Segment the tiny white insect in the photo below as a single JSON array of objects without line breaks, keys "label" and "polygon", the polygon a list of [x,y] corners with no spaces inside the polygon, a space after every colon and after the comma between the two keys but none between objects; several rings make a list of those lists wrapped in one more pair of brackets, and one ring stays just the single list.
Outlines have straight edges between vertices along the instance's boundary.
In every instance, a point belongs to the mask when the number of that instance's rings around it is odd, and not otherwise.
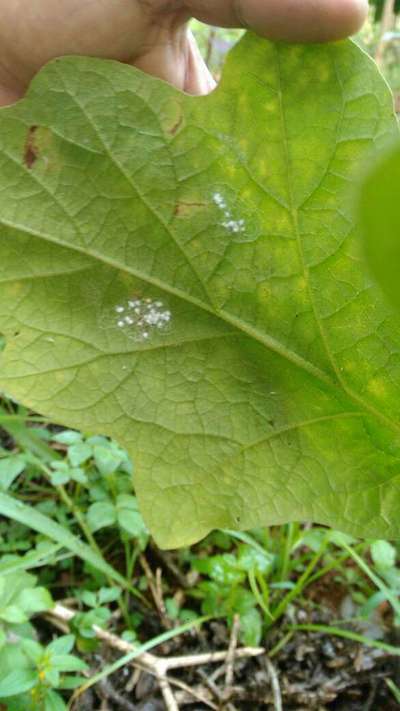
[{"label": "tiny white insect", "polygon": [[246,224],[244,219],[242,218],[238,220],[233,219],[233,215],[228,206],[225,199],[221,193],[217,192],[213,194],[212,199],[215,205],[223,212],[225,219],[221,224],[222,226],[230,232],[236,234],[245,232]]},{"label": "tiny white insect", "polygon": [[153,331],[159,331],[165,328],[171,321],[172,316],[171,312],[160,299],[154,301],[151,297],[141,298],[131,298],[125,303],[118,304],[114,310],[119,316],[116,322],[117,327],[124,330],[127,336],[137,341],[147,341],[151,336]]}]

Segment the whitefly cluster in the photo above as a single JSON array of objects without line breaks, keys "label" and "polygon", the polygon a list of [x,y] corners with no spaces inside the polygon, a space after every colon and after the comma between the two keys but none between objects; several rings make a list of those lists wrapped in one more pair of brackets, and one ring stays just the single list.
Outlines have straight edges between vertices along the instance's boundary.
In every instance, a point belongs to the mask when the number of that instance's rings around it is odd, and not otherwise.
[{"label": "whitefly cluster", "polygon": [[170,324],[171,318],[171,313],[161,300],[154,300],[150,298],[133,298],[122,304],[115,306],[116,320],[116,324],[119,329],[124,329],[128,335],[138,340],[145,340],[150,339],[151,335],[164,329]]},{"label": "whitefly cluster", "polygon": [[230,232],[235,233],[243,233],[245,230],[245,219],[240,219],[236,220],[234,219],[225,199],[221,193],[217,192],[213,194],[213,201],[216,206],[223,212],[224,216],[224,221],[220,224]]}]

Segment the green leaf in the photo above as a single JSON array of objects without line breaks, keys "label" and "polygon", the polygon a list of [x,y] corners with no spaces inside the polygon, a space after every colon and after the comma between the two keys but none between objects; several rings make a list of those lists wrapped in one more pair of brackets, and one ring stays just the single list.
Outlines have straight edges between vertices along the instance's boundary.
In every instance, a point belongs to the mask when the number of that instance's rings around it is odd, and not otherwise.
[{"label": "green leaf", "polygon": [[13,482],[22,472],[25,469],[26,463],[22,456],[14,455],[0,460],[0,490],[7,491]]},{"label": "green leaf", "polygon": [[250,646],[257,646],[260,644],[262,636],[262,617],[257,609],[254,608],[247,611],[240,619],[240,638],[243,644]]},{"label": "green leaf", "polygon": [[44,649],[39,643],[34,640],[30,639],[23,639],[21,644],[22,648],[31,663],[32,662],[36,667],[40,662],[44,653]]},{"label": "green leaf", "polygon": [[199,572],[206,574],[212,579],[221,585],[225,585],[232,586],[241,582],[245,579],[244,569],[239,568],[237,559],[232,554],[223,554],[225,555],[214,556],[201,559],[197,559],[193,561],[193,568]]},{"label": "green leaf", "polygon": [[[94,567],[119,584],[125,589],[129,586],[123,577],[99,555],[80,540],[69,531],[51,519],[45,516],[33,508],[25,505],[22,502],[4,494],[0,494],[0,515],[7,517],[20,522],[36,531],[45,535],[50,539],[57,542]],[[30,580],[36,580],[30,574],[23,574]],[[21,578],[20,571],[17,575],[19,581]]]},{"label": "green leaf", "polygon": [[[21,644],[13,644],[7,643],[0,651],[0,671],[1,669],[0,677],[4,678],[8,673],[17,669],[32,669],[32,664],[24,652]],[[31,629],[31,633],[35,632]],[[27,635],[29,633],[26,629]]]},{"label": "green leaf", "polygon": [[24,693],[25,692],[31,689],[37,684],[38,680],[37,674],[35,671],[27,669],[21,669],[10,672],[4,676],[0,676],[0,698],[5,698]]},{"label": "green leaf", "polygon": [[249,572],[252,570],[257,571],[264,575],[265,575],[271,571],[274,561],[274,556],[266,551],[262,552],[248,545],[243,545],[239,547],[238,567],[243,570]]},{"label": "green leaf", "polygon": [[138,509],[137,499],[131,495],[122,494],[117,497],[116,505],[117,513],[117,519],[119,526],[132,536],[141,540],[144,549],[148,538],[148,531],[145,525],[141,514]]},{"label": "green leaf", "polygon": [[59,637],[53,640],[46,648],[47,651],[57,654],[69,654],[72,650],[74,646],[75,642],[75,636],[71,634],[67,634]]},{"label": "green leaf", "polygon": [[45,665],[44,674],[44,680],[47,685],[53,688],[58,688],[60,681],[60,672],[52,666]]},{"label": "green leaf", "polygon": [[[313,520],[358,535],[379,538],[399,537],[400,422],[399,373],[400,323],[369,278],[363,263],[348,189],[361,163],[397,131],[389,89],[369,58],[351,41],[317,46],[275,45],[248,34],[230,54],[219,88],[207,97],[191,97],[126,65],[89,58],[66,58],[50,63],[34,80],[25,100],[0,112],[0,329],[8,342],[1,356],[1,387],[26,405],[72,428],[112,436],[128,449],[135,462],[135,484],[143,517],[160,545],[168,548],[196,541],[214,528],[244,529],[296,520]],[[116,460],[102,452],[97,464],[106,472],[115,471]],[[35,160],[24,161],[28,145]]]},{"label": "green leaf", "polygon": [[99,598],[99,604],[101,605],[116,601],[120,598],[121,594],[121,589],[117,587],[109,588],[101,587],[98,594]]},{"label": "green leaf", "polygon": [[82,660],[72,655],[68,654],[59,654],[51,657],[51,664],[52,668],[56,669],[61,672],[67,672],[84,671],[88,669],[87,664]]},{"label": "green leaf", "polygon": [[17,599],[17,603],[24,611],[30,615],[47,610],[50,610],[54,605],[54,603],[50,593],[45,587],[37,587],[35,588],[29,588],[22,591]]},{"label": "green leaf", "polygon": [[26,588],[35,586],[36,580],[35,576],[25,572],[11,572],[13,573],[5,572],[0,574],[0,606],[5,606],[10,603],[14,604],[17,596]]},{"label": "green leaf", "polygon": [[52,437],[53,441],[69,446],[70,445],[79,444],[82,440],[82,434],[78,432],[66,430],[57,434]]},{"label": "green leaf", "polygon": [[380,157],[366,175],[362,184],[360,196],[360,220],[363,232],[367,257],[371,268],[381,287],[393,303],[400,309],[400,286],[399,279],[400,257],[400,207],[398,201],[400,178],[400,143],[396,143],[393,147]]},{"label": "green leaf", "polygon": [[371,543],[371,556],[375,565],[382,571],[388,570],[396,566],[396,551],[394,547],[387,541],[383,540],[379,540]]},{"label": "green leaf", "polygon": [[96,607],[98,603],[98,600],[97,595],[95,592],[87,590],[83,590],[81,594],[80,593],[80,597],[83,603],[87,606],[92,607]]},{"label": "green leaf", "polygon": [[396,701],[400,704],[400,688],[390,679],[385,679],[385,682],[391,691]]},{"label": "green leaf", "polygon": [[118,452],[113,451],[110,447],[96,445],[93,448],[93,454],[95,463],[101,474],[106,476],[114,473],[120,466],[122,459]]},{"label": "green leaf", "polygon": [[70,470],[70,475],[73,480],[79,483],[84,485],[88,483],[88,478],[84,471],[84,470],[79,467]]},{"label": "green leaf", "polygon": [[51,483],[55,486],[60,486],[64,485],[69,482],[70,478],[70,470],[65,470],[56,469],[55,471],[51,472],[50,477]]},{"label": "green leaf", "polygon": [[90,506],[87,513],[87,522],[92,532],[95,532],[101,529],[115,524],[117,519],[115,505],[110,501],[99,501]]},{"label": "green leaf", "polygon": [[73,467],[78,467],[82,464],[89,460],[92,455],[92,448],[88,445],[82,442],[74,445],[69,448],[68,453],[68,458],[71,463]]},{"label": "green leaf", "polygon": [[84,677],[72,676],[74,677],[68,676],[61,676],[58,687],[60,689],[75,689],[84,684],[88,679]]},{"label": "green leaf", "polygon": [[255,606],[256,600],[251,592],[243,588],[237,588],[231,596],[231,612],[239,614],[242,620]]},{"label": "green leaf", "polygon": [[[27,570],[31,568],[40,567],[46,564],[50,564],[55,555],[62,549],[62,546],[58,544],[53,544],[48,541],[42,541],[36,548],[31,550],[25,555],[21,557],[17,556],[9,557],[4,555],[0,560],[0,576],[7,573],[13,572],[19,570]],[[0,581],[2,580],[1,576]]]},{"label": "green leaf", "polygon": [[44,701],[44,711],[66,711],[67,707],[64,702],[62,698],[58,693],[53,690],[49,690],[46,695]]},{"label": "green leaf", "polygon": [[22,608],[17,605],[10,605],[1,609],[0,610],[0,619],[11,624],[21,624],[27,621],[29,617]]},{"label": "green leaf", "polygon": [[89,639],[95,637],[95,632],[93,628],[96,625],[104,628],[111,616],[111,611],[107,608],[97,608],[85,613],[77,613],[74,623],[80,634],[82,636]]}]

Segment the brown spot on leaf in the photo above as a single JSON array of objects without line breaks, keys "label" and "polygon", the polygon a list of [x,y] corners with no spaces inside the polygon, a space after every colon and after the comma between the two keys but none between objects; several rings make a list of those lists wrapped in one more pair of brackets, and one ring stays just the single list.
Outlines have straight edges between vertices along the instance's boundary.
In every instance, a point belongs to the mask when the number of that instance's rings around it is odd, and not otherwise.
[{"label": "brown spot on leaf", "polygon": [[24,155],[23,157],[24,163],[28,169],[32,169],[32,168],[38,157],[38,149],[35,143],[35,135],[38,127],[36,125],[32,125],[29,129],[28,132],[24,150]]},{"label": "brown spot on leaf", "polygon": [[168,133],[173,136],[176,135],[176,134],[182,125],[183,123],[183,117],[181,114],[179,117],[173,125],[173,126],[168,129]]},{"label": "brown spot on leaf", "polygon": [[187,217],[191,215],[196,208],[199,209],[207,207],[206,203],[198,202],[181,202],[176,204],[174,212],[174,217]]}]

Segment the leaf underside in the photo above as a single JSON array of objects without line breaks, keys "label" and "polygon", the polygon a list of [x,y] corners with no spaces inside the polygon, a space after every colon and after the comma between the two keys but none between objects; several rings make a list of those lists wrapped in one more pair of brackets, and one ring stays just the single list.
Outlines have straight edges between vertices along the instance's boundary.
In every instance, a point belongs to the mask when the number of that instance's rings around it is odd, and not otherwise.
[{"label": "leaf underside", "polygon": [[390,92],[370,60],[351,41],[325,46],[278,46],[247,35],[230,55],[219,88],[208,97],[190,97],[127,66],[90,58],[67,58],[50,63],[35,79],[25,100],[0,112],[0,329],[7,341],[1,364],[0,386],[18,400],[65,425],[110,435],[128,448],[136,463],[135,484],[144,518],[161,547],[174,547],[194,542],[216,527],[242,529],[297,520],[314,520],[364,537],[398,537],[400,530],[400,323],[368,276],[353,221],[349,187],[360,162],[396,131]]}]

